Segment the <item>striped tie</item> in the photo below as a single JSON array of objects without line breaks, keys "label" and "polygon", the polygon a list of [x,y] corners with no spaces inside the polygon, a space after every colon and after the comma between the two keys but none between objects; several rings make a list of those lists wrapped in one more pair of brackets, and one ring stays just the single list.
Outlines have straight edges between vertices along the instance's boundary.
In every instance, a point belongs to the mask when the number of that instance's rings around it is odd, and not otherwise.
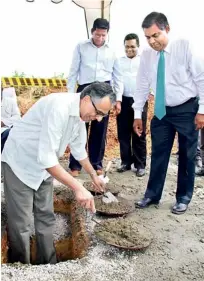
[{"label": "striped tie", "polygon": [[157,77],[156,96],[155,104],[154,113],[157,118],[161,120],[166,114],[165,101],[165,64],[164,51],[161,51],[160,54],[159,63],[158,61]]}]

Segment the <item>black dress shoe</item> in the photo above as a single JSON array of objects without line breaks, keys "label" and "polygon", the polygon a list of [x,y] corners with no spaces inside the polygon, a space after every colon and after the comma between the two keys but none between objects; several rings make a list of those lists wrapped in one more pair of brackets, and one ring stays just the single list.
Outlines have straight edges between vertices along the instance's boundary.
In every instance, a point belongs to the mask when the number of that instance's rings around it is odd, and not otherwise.
[{"label": "black dress shoe", "polygon": [[127,171],[131,169],[131,166],[122,164],[117,170],[117,172],[121,173]]},{"label": "black dress shoe", "polygon": [[136,174],[137,177],[143,177],[145,174],[145,169],[137,169]]},{"label": "black dress shoe", "polygon": [[152,200],[151,198],[143,198],[143,199],[135,203],[135,207],[138,208],[144,208],[149,206],[153,204],[158,205],[159,203],[159,201]]},{"label": "black dress shoe", "polygon": [[188,207],[188,204],[180,203],[176,203],[172,208],[172,213],[177,214],[181,214],[185,213]]}]

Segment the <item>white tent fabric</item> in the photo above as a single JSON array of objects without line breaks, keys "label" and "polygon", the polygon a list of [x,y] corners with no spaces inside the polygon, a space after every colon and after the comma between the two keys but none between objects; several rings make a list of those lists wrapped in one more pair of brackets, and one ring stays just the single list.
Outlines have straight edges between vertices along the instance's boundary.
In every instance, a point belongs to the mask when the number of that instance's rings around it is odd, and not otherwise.
[{"label": "white tent fabric", "polygon": [[[80,7],[80,8],[84,9],[85,20],[87,31],[87,35],[89,39],[91,36],[91,30],[93,23],[96,18],[104,18],[108,20],[110,23],[110,6],[112,2],[112,0],[73,0],[71,1]],[[62,2],[64,0],[51,0],[52,3],[58,4]],[[28,2],[33,2],[36,0],[25,0]]]},{"label": "white tent fabric", "polygon": [[89,39],[91,35],[91,29],[93,25],[94,20],[97,18],[104,18],[108,20],[110,23],[110,8],[112,1],[113,0],[72,0],[75,4],[84,9],[86,25],[87,29],[87,35]]}]

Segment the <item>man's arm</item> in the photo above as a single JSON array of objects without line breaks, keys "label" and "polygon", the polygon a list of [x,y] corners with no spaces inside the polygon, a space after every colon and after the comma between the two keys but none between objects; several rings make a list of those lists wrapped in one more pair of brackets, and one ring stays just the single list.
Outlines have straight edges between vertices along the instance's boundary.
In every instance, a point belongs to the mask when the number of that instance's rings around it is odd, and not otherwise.
[{"label": "man's arm", "polygon": [[88,161],[87,153],[85,148],[87,140],[87,133],[85,125],[85,123],[81,121],[80,125],[79,123],[80,128],[79,129],[79,133],[78,138],[73,141],[73,142],[69,144],[70,148],[70,150],[75,159],[78,160],[84,169],[90,176],[94,183],[97,190],[102,192],[104,189],[104,185],[103,181],[100,180],[97,175],[89,160]]},{"label": "man's arm", "polygon": [[196,85],[197,90],[199,97],[199,108],[198,113],[203,114],[204,114],[204,58],[197,55],[195,49],[194,51],[192,45],[189,45],[188,54],[188,56],[189,68],[193,78],[193,80]]},{"label": "man's arm", "polygon": [[199,98],[199,107],[198,112],[195,118],[196,129],[200,129],[204,128],[204,59],[198,56],[197,55],[195,50],[193,50],[192,45],[189,44],[188,53],[187,52],[188,62],[188,66],[192,75],[194,83],[196,84],[196,86]]},{"label": "man's arm", "polygon": [[74,191],[76,196],[76,200],[84,207],[91,210],[93,212],[95,212],[95,207],[93,197],[83,186],[82,184],[75,179],[59,164],[57,154],[63,134],[63,126],[67,118],[67,114],[63,114],[59,109],[59,105],[55,107],[56,106],[49,107],[51,106],[47,105],[47,113],[45,116],[40,134],[38,150],[38,162],[40,166],[48,171],[52,176],[63,184],[69,187]]},{"label": "man's arm", "polygon": [[75,49],[73,55],[72,63],[70,69],[68,77],[67,86],[68,92],[70,92],[74,93],[76,85],[79,72],[80,64],[81,60],[80,49],[80,45],[78,44]]},{"label": "man's arm", "polygon": [[71,176],[62,166],[58,164],[58,165],[55,166],[50,168],[47,168],[47,170],[52,176],[53,177],[66,186],[70,187],[75,193],[76,199],[81,205],[83,207],[90,210],[91,212],[95,213],[95,206],[93,197],[89,191],[78,181]]},{"label": "man's arm", "polygon": [[121,102],[122,101],[122,97],[124,89],[123,80],[123,76],[120,64],[120,60],[119,59],[115,59],[113,67],[112,77],[113,85],[115,91],[117,96],[117,101]]},{"label": "man's arm", "polygon": [[136,79],[136,90],[134,96],[134,102],[132,106],[134,110],[134,119],[141,119],[143,109],[144,105],[148,98],[148,95],[150,91],[150,86],[148,81],[147,70],[145,63],[145,54],[144,52],[141,56],[140,64],[139,67]]},{"label": "man's arm", "polygon": [[139,67],[136,80],[136,90],[134,96],[134,102],[132,106],[132,107],[134,110],[134,118],[135,120],[133,126],[134,130],[138,135],[140,137],[143,131],[142,118],[142,113],[144,106],[145,102],[147,101],[149,92],[150,90],[150,86],[148,81],[147,70],[145,63],[145,59],[144,52],[141,56],[140,64]]}]

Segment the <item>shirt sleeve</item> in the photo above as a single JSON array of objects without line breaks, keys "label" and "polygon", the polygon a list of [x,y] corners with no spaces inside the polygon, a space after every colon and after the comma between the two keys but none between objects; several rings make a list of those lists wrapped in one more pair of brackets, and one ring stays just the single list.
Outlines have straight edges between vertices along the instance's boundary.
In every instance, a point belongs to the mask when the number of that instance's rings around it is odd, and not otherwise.
[{"label": "shirt sleeve", "polygon": [[42,128],[40,133],[38,149],[38,154],[37,159],[39,164],[45,169],[50,168],[55,166],[59,163],[57,155],[57,151],[59,150],[60,144],[63,134],[63,125],[67,123],[66,122],[64,115],[58,110],[56,109],[60,107],[56,107],[48,108],[48,104],[46,111],[45,117],[42,121]]},{"label": "shirt sleeve", "polygon": [[134,119],[141,119],[143,109],[144,105],[148,98],[148,96],[150,89],[150,85],[148,80],[148,76],[146,70],[147,69],[145,63],[145,54],[144,52],[141,56],[140,64],[139,67],[136,80],[136,90],[134,94],[134,102],[132,106],[132,107],[134,110]]},{"label": "shirt sleeve", "polygon": [[72,63],[70,69],[68,77],[67,86],[68,92],[74,93],[78,77],[80,65],[81,60],[80,49],[80,44],[78,44],[75,49],[73,55]]},{"label": "shirt sleeve", "polygon": [[204,114],[204,59],[196,54],[196,50],[189,44],[188,54],[189,68],[193,78],[193,80],[196,85],[197,90],[199,98],[199,108],[198,113],[203,114]]},{"label": "shirt sleeve", "polygon": [[113,85],[116,95],[117,95],[116,100],[118,101],[122,101],[122,97],[124,89],[123,80],[123,76],[121,68],[120,61],[119,59],[115,59],[113,67],[113,71],[112,76]]},{"label": "shirt sleeve", "polygon": [[88,157],[87,154],[86,150],[87,134],[85,123],[82,120],[79,124],[79,129],[77,138],[76,138],[69,144],[70,148],[70,150],[75,159],[79,161],[86,159]]}]

